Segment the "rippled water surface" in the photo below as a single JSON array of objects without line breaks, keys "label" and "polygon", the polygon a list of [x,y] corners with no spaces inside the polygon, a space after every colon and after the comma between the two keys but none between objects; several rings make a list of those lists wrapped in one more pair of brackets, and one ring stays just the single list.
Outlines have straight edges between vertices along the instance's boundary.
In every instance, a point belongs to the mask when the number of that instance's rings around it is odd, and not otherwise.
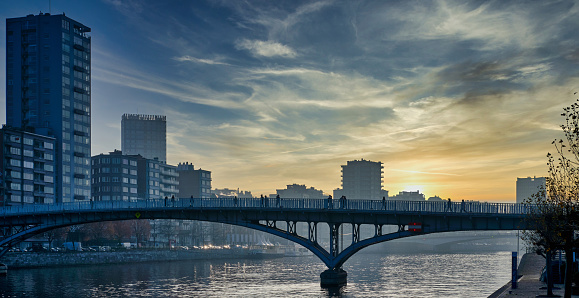
[{"label": "rippled water surface", "polygon": [[494,252],[490,253],[447,254],[395,254],[391,255],[357,254],[346,263],[344,268],[348,273],[348,285],[339,292],[330,292],[320,288],[319,274],[327,268],[315,257],[305,257],[262,260],[219,260],[107,265],[76,267],[10,270],[6,276],[0,276],[0,297],[166,297],[329,297],[333,296],[352,297],[486,297],[510,280],[511,252]]}]

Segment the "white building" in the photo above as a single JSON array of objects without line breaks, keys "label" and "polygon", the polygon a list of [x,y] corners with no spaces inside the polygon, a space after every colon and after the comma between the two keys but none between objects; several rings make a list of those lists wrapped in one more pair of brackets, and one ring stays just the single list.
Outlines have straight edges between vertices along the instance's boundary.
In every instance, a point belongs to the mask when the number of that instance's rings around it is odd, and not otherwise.
[{"label": "white building", "polygon": [[528,177],[526,178],[517,178],[516,185],[516,203],[523,203],[526,199],[531,198],[535,194],[542,188],[544,189],[546,184],[546,177]]}]

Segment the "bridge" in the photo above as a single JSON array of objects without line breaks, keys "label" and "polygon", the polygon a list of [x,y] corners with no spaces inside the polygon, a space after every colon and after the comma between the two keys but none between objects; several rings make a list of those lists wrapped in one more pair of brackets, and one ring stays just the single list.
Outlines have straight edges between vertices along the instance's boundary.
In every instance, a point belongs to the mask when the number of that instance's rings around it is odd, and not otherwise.
[{"label": "bridge", "polygon": [[[435,201],[355,200],[254,198],[249,199],[233,198],[205,199],[172,199],[125,201],[76,202],[45,205],[0,207],[0,257],[7,253],[10,247],[26,239],[56,228],[86,223],[135,219],[171,219],[209,221],[246,227],[275,235],[297,243],[308,249],[324,262],[328,269],[321,274],[321,286],[338,286],[346,283],[347,274],[341,267],[352,255],[364,248],[377,243],[416,235],[445,232],[476,230],[516,230],[525,229],[526,206],[521,204]],[[329,250],[324,247],[318,233],[319,224],[327,224]],[[347,244],[340,245],[340,228],[352,229]],[[366,238],[362,237],[361,226],[372,228],[372,233]],[[298,235],[298,225],[307,227],[306,235]],[[394,232],[385,232],[384,226],[395,226]]]}]

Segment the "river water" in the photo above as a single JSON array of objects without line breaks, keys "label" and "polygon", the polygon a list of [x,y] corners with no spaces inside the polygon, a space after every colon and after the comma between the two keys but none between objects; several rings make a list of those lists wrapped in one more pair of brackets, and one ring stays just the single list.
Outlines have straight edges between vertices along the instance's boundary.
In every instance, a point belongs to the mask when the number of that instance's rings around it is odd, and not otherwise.
[{"label": "river water", "polygon": [[319,274],[326,269],[324,264],[314,256],[268,259],[218,260],[146,263],[10,270],[6,276],[0,276],[0,297],[143,297],[360,297],[486,297],[509,281],[511,273],[511,252],[480,252],[474,253],[369,254],[357,253],[343,267],[348,273],[348,285],[337,292],[321,289]]}]

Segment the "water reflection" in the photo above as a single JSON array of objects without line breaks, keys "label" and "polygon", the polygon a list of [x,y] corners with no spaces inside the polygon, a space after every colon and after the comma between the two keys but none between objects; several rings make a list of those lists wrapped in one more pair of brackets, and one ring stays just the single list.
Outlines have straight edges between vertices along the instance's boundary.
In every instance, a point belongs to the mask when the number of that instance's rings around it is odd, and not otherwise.
[{"label": "water reflection", "polygon": [[319,285],[319,274],[327,268],[316,257],[289,258],[265,260],[252,260],[164,262],[140,264],[127,264],[75,267],[10,270],[7,276],[0,277],[0,296],[60,297],[159,297],[330,297],[486,297],[507,282],[510,276],[510,252],[463,254],[419,254],[411,255],[397,254],[391,255],[359,254],[351,258],[344,267],[348,274],[348,285],[340,289],[321,289]]}]

